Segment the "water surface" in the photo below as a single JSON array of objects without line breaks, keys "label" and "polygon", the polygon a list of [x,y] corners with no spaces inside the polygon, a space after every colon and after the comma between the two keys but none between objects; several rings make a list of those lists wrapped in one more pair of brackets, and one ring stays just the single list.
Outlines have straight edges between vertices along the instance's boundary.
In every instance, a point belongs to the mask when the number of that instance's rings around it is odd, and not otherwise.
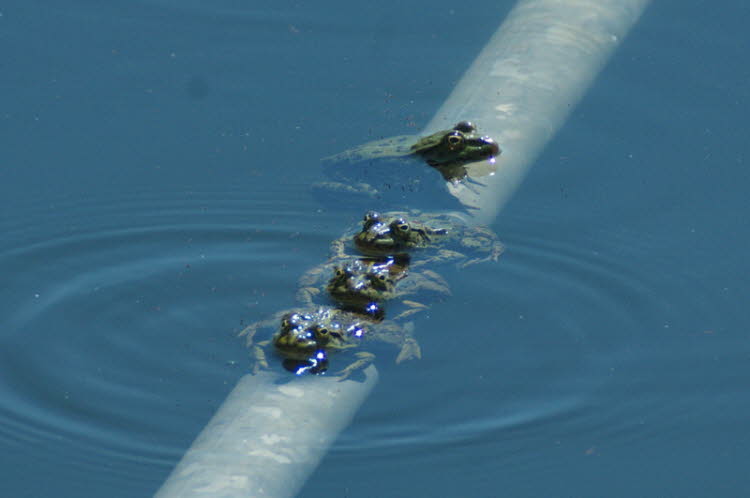
[{"label": "water surface", "polygon": [[[317,204],[306,187],[321,176],[317,159],[370,139],[417,132],[431,117],[513,2],[457,4],[446,2],[361,6],[338,2],[251,7],[229,0],[211,3],[152,0],[114,6],[79,0],[60,6],[29,0],[0,7],[5,62],[0,119],[0,275],[0,448],[3,489],[14,496],[150,496],[156,489],[251,362],[237,333],[247,323],[293,305],[296,277],[325,258],[328,242],[362,215],[357,209]],[[395,366],[386,349],[378,360],[381,382],[305,487],[301,496],[743,496],[750,483],[747,476],[750,354],[747,339],[748,223],[746,5],[728,1],[706,15],[704,2],[655,2],[625,41],[492,227],[508,248],[498,263],[445,271],[454,293],[416,321],[424,359]]]}]

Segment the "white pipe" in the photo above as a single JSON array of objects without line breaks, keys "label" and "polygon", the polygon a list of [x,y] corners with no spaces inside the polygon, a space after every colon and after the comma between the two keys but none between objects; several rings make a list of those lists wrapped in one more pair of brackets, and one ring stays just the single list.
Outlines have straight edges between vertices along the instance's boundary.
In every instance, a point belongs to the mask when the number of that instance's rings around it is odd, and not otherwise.
[{"label": "white pipe", "polygon": [[471,189],[464,184],[447,187],[465,206],[472,208],[475,223],[490,224],[519,184],[529,167],[548,141],[560,127],[614,49],[621,41],[647,5],[648,0],[526,0],[519,2],[483,50],[427,127],[428,132],[449,128],[460,120],[470,120],[478,123],[481,133],[493,137],[503,150],[496,163],[497,171],[494,176],[477,179],[488,186]]},{"label": "white pipe", "polygon": [[260,496],[277,498],[294,496],[340,432],[346,427],[377,381],[377,370],[371,365],[364,371],[366,378],[363,382],[348,381],[338,382],[330,378],[304,377],[280,384],[277,377],[268,371],[243,377],[186,453],[157,494],[156,498],[199,497],[225,498]]},{"label": "white pipe", "polygon": [[[503,149],[497,172],[478,193],[461,186],[449,188],[463,203],[476,207],[474,222],[491,222],[542,147],[560,126],[608,56],[639,16],[649,0],[521,0],[466,74],[426,130],[444,129],[463,119],[475,120],[483,132],[495,138]],[[156,495],[160,498],[221,497],[262,497],[277,498],[292,496],[298,491],[338,433],[346,426],[377,380],[377,371],[371,366],[366,371],[367,380],[338,382],[331,378],[276,379],[269,373],[243,377],[208,425],[199,436]]]}]

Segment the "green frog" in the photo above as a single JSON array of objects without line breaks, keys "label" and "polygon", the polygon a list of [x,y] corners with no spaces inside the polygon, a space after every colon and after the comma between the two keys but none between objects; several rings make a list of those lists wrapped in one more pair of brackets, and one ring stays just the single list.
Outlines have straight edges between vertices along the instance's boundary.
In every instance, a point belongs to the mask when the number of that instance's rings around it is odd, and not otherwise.
[{"label": "green frog", "polygon": [[491,161],[501,153],[500,148],[494,140],[487,136],[478,136],[476,126],[468,121],[461,121],[450,130],[443,130],[421,138],[409,135],[392,137],[367,143],[335,155],[324,158],[323,162],[358,162],[380,158],[418,158],[439,171],[445,180],[453,183],[463,180],[467,175],[466,164],[487,160]]},{"label": "green frog", "polygon": [[[363,199],[370,201],[397,202],[403,205],[404,201],[413,201],[422,192],[428,192],[427,196],[434,199],[438,187],[425,169],[404,167],[403,160],[416,160],[425,162],[438,171],[445,180],[455,184],[467,178],[487,175],[495,171],[494,160],[501,152],[499,146],[491,138],[477,134],[475,125],[463,120],[448,130],[443,130],[423,138],[410,135],[393,137],[368,143],[323,159],[324,171],[333,181],[314,182],[311,187],[314,195],[327,204],[334,203],[338,207]],[[377,159],[396,159],[397,163],[379,162],[376,170],[349,168],[343,165]]]},{"label": "green frog", "polygon": [[354,258],[349,260],[344,264],[338,264],[334,266],[333,276],[326,286],[326,290],[333,300],[349,310],[368,313],[375,312],[384,301],[394,298],[397,293],[396,289],[397,283],[407,276],[408,262],[408,257],[400,257],[396,258]]},{"label": "green frog", "polygon": [[382,318],[383,314],[381,304],[393,296],[397,282],[407,276],[409,257],[391,258],[354,258],[342,253],[306,271],[298,280],[297,301],[306,306],[312,306],[317,303],[324,304],[328,298],[342,307],[366,315],[375,320]]},{"label": "green frog", "polygon": [[352,237],[350,231],[343,237],[334,241],[331,245],[332,258],[343,257],[350,240],[360,253],[371,257],[407,253],[417,250],[430,249],[423,257],[410,263],[412,268],[418,268],[426,264],[453,262],[460,268],[487,261],[496,261],[505,248],[490,228],[479,226],[469,226],[458,217],[447,214],[424,213],[417,210],[410,211],[395,211],[383,213],[368,211],[364,216],[361,227]]},{"label": "green frog", "polygon": [[[316,368],[319,361],[327,361],[328,354],[359,347],[364,341],[381,341],[398,346],[400,350],[395,363],[414,358],[421,358],[421,350],[413,335],[413,324],[409,323],[402,325],[390,320],[378,323],[374,323],[357,314],[335,308],[323,307],[282,311],[269,318],[246,327],[240,334],[246,336],[248,345],[252,347],[255,360],[254,371],[269,367],[264,348],[273,344],[275,352],[284,360],[290,360],[300,366],[297,373],[322,373],[326,370]],[[375,357],[371,352],[360,351],[354,354],[355,360],[349,365],[335,374],[341,380],[372,362]],[[271,339],[254,343],[254,338],[258,330],[272,327],[277,328]]]},{"label": "green frog", "polygon": [[397,214],[384,216],[375,211],[368,211],[363,218],[361,230],[353,236],[353,241],[355,246],[360,253],[371,256],[406,253],[414,249],[425,248],[431,245],[441,243],[448,236],[448,229],[441,227],[431,227],[421,223],[408,220],[404,217]]},{"label": "green frog", "polygon": [[409,259],[408,255],[400,255],[393,257],[371,258],[355,258],[343,254],[333,257],[326,262],[309,270],[299,280],[300,288],[297,294],[297,301],[309,307],[320,301],[318,297],[325,292],[339,307],[365,316],[372,320],[382,320],[385,314],[384,307],[385,301],[398,301],[390,305],[400,309],[393,319],[400,319],[427,309],[427,305],[413,298],[432,300],[451,295],[450,287],[443,277],[433,271],[423,270],[416,272],[408,271]]}]

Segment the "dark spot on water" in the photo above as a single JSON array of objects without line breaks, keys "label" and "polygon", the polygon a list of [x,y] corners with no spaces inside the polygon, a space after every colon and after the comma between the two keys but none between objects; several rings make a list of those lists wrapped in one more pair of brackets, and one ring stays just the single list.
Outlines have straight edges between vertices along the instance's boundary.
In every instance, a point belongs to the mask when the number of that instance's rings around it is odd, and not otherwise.
[{"label": "dark spot on water", "polygon": [[202,100],[206,98],[210,92],[210,87],[207,81],[203,78],[199,76],[192,76],[188,81],[186,85],[186,91],[188,95],[191,99],[198,100]]}]

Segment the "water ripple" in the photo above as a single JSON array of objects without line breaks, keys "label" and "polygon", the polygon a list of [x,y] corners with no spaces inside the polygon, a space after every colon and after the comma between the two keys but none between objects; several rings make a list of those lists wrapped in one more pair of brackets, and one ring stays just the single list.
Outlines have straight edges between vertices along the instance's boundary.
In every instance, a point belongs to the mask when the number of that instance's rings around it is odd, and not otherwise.
[{"label": "water ripple", "polygon": [[[423,349],[422,363],[392,368],[385,363],[382,382],[398,382],[400,394],[377,392],[356,426],[337,443],[337,458],[351,458],[351,454],[363,451],[385,458],[408,454],[446,454],[458,444],[478,453],[493,451],[493,463],[532,467],[536,458],[529,445],[563,446],[570,440],[589,440],[590,446],[579,448],[580,454],[592,454],[597,448],[640,445],[655,435],[675,430],[650,421],[678,418],[692,402],[684,396],[679,378],[655,391],[652,378],[673,375],[695,359],[696,348],[707,347],[710,325],[696,324],[694,318],[675,314],[674,300],[691,303],[697,316],[710,316],[717,303],[714,292],[694,292],[705,285],[700,275],[675,270],[676,257],[668,258],[667,242],[659,237],[616,229],[567,235],[549,227],[559,221],[550,216],[527,216],[501,219],[496,229],[508,249],[496,265],[470,268],[459,275],[449,275],[455,296],[431,313],[431,319],[417,323],[417,335]],[[486,449],[501,443],[503,453]]]},{"label": "water ripple", "polygon": [[66,458],[79,460],[78,470],[100,466],[100,458],[118,458],[138,465],[156,461],[168,468],[186,445],[185,434],[194,435],[195,428],[179,429],[180,423],[202,423],[223,397],[215,386],[231,387],[247,366],[246,352],[234,334],[244,320],[254,320],[292,298],[297,276],[311,263],[325,256],[328,242],[344,222],[305,203],[305,196],[295,194],[295,203],[278,203],[279,192],[179,192],[171,194],[134,193],[128,196],[100,196],[82,200],[65,199],[21,206],[3,220],[1,228],[6,235],[0,248],[0,272],[6,277],[0,299],[4,324],[0,336],[0,440],[21,452],[38,447],[66,447]]}]

